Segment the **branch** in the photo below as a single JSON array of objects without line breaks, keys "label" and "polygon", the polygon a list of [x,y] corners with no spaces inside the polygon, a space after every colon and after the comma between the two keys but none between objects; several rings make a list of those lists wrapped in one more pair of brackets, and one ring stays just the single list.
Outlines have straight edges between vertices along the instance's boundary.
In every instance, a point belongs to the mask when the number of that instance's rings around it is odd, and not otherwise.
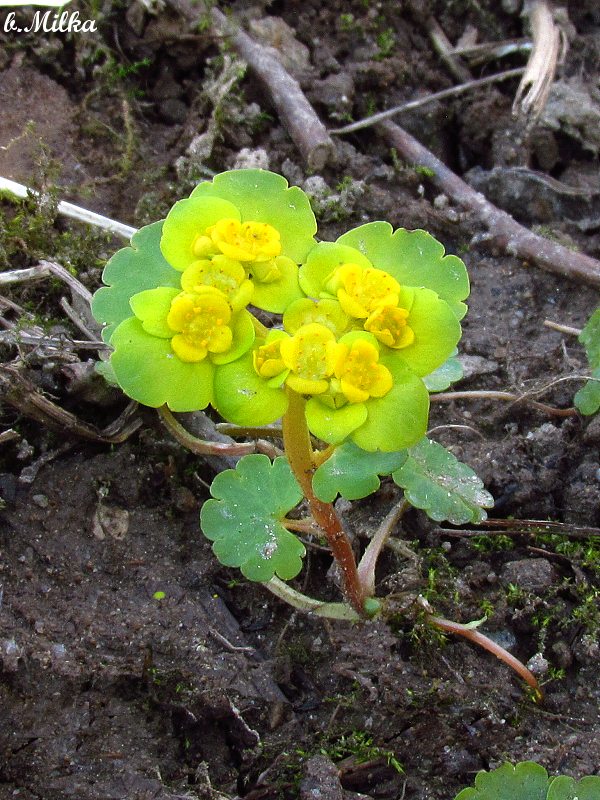
[{"label": "branch", "polygon": [[121,443],[140,427],[141,419],[132,415],[137,407],[137,403],[130,403],[118,419],[102,430],[82,420],[54,403],[42,394],[34,384],[30,381],[14,366],[4,365],[0,367],[0,395],[3,400],[22,414],[33,419],[65,436],[71,436],[101,443]]},{"label": "branch", "polygon": [[[241,29],[239,23],[227,17],[217,8],[212,8],[211,12],[214,30],[218,37],[227,39],[266,89],[283,124],[310,170],[321,170],[335,155],[335,146],[325,127],[316,114],[297,81],[286,71],[273,48],[265,47],[258,43]],[[169,5],[186,19],[190,23],[196,25],[203,10],[200,6],[194,4],[194,0],[168,0]]]},{"label": "branch", "polygon": [[[430,395],[430,402],[448,402],[458,400],[470,399],[477,400],[499,400],[514,403],[525,403],[550,416],[565,417],[577,416],[579,413],[577,409],[573,407],[564,409],[555,407],[533,400],[527,395],[519,395],[508,392],[488,390],[482,390],[480,391],[456,391],[437,393]],[[581,376],[581,380],[587,380],[586,376]]]},{"label": "branch", "polygon": [[541,689],[537,680],[530,670],[518,659],[500,645],[471,626],[459,623],[429,614],[426,619],[429,624],[445,632],[462,636],[483,648],[494,655],[517,673],[533,690],[537,700],[541,700],[543,696]]},{"label": "branch", "polygon": [[516,221],[507,213],[497,208],[480,193],[473,189],[447,167],[432,153],[403,129],[394,123],[387,121],[378,124],[379,130],[402,158],[414,165],[426,167],[431,173],[431,181],[458,204],[472,213],[488,229],[488,233],[483,240],[490,248],[500,248],[507,253],[537,266],[556,275],[600,288],[600,262],[582,253],[575,252],[532,232]]}]

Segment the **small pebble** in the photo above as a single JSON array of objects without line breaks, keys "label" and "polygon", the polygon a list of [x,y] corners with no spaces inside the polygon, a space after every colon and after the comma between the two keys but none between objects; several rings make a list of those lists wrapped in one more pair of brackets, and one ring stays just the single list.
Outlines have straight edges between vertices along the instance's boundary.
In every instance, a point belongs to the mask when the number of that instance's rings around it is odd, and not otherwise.
[{"label": "small pebble", "polygon": [[48,508],[49,501],[46,495],[42,494],[37,494],[32,496],[32,500],[38,507],[43,509]]},{"label": "small pebble", "polygon": [[538,652],[527,662],[527,666],[530,671],[535,675],[545,675],[548,671],[549,665],[548,661],[542,654]]}]

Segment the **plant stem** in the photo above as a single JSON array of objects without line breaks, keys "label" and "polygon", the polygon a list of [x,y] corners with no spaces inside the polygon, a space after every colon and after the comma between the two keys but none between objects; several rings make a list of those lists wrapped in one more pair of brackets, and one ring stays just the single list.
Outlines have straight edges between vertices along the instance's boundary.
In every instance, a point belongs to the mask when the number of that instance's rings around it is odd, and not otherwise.
[{"label": "plant stem", "polygon": [[375,590],[375,570],[378,558],[390,535],[395,525],[402,517],[409,507],[409,502],[403,499],[395,505],[382,522],[378,530],[372,538],[363,555],[358,567],[359,578],[366,591],[369,595],[373,595]]},{"label": "plant stem", "polygon": [[159,416],[169,431],[177,441],[194,454],[203,455],[221,455],[240,456],[256,452],[256,444],[252,442],[250,443],[238,443],[228,444],[224,443],[207,441],[199,439],[189,432],[176,420],[171,412],[165,404],[157,409]]},{"label": "plant stem", "polygon": [[274,577],[269,581],[262,584],[272,593],[293,607],[322,617],[352,621],[357,621],[362,618],[352,607],[344,603],[325,603],[310,597],[294,589],[276,577]]},{"label": "plant stem", "polygon": [[312,490],[313,454],[305,413],[306,400],[288,387],[287,391],[289,403],[287,411],[283,417],[283,430],[284,448],[292,470],[309,504],[313,519],[322,530],[327,539],[333,555],[342,572],[345,595],[352,606],[360,616],[365,617],[364,602],[366,598],[364,589],[360,582],[355,558],[350,542],[332,505],[318,499]]},{"label": "plant stem", "polygon": [[478,645],[494,655],[515,671],[533,690],[538,700],[542,699],[543,694],[536,678],[522,662],[511,654],[504,648],[472,627],[429,614],[426,619],[429,624],[443,631],[460,635]]}]

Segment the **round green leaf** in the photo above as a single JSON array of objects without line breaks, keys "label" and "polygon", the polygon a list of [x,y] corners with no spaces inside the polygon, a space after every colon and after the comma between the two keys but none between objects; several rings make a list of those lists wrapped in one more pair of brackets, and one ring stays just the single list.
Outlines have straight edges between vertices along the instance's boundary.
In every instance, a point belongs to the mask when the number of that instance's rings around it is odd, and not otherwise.
[{"label": "round green leaf", "polygon": [[600,307],[590,317],[579,336],[579,341],[585,346],[586,352],[590,366],[594,369],[600,368]]},{"label": "round green leaf", "polygon": [[176,202],[169,212],[164,222],[162,237],[160,243],[161,251],[165,258],[175,269],[183,271],[194,262],[198,260],[198,256],[194,254],[193,247],[198,236],[205,235],[206,229],[224,218],[240,219],[240,214],[235,205],[218,198],[196,198],[192,197]]},{"label": "round green leaf", "polygon": [[222,198],[233,204],[239,211],[242,222],[248,221],[265,222],[277,229],[281,233],[282,254],[292,259],[298,263],[302,262],[315,243],[316,221],[306,194],[298,187],[288,188],[288,183],[282,176],[269,171],[253,169],[242,169],[225,172],[215,176],[212,182],[202,182],[192,192],[191,198],[210,197]]},{"label": "round green leaf", "polygon": [[355,430],[365,422],[368,412],[365,403],[347,404],[340,408],[334,408],[323,403],[316,396],[310,398],[306,405],[306,416],[308,427],[312,434],[321,440],[330,444],[338,444],[343,441]]},{"label": "round green leaf", "polygon": [[352,434],[351,438],[358,446],[367,451],[380,450],[384,452],[398,451],[411,446],[421,439],[426,431],[429,411],[429,395],[421,379],[413,373],[400,361],[394,356],[381,356],[380,363],[388,368],[392,374],[394,381],[392,389],[383,397],[369,399],[365,404],[368,410],[368,417],[365,423]]},{"label": "round green leaf", "polygon": [[[403,288],[400,296],[399,305],[409,309],[409,315],[407,323],[413,331],[415,336],[413,343],[407,347],[392,351],[407,364],[414,373],[420,376],[428,375],[445,361],[455,349],[461,335],[461,327],[450,306],[432,290],[421,288],[407,290]],[[403,301],[406,295],[406,306]]]},{"label": "round green leaf", "polygon": [[468,788],[463,790],[456,796],[454,800],[546,800],[548,785],[548,774],[542,766],[534,762],[522,762],[514,766],[508,763],[490,772],[480,771],[475,778],[475,788]]},{"label": "round green leaf", "polygon": [[439,367],[434,371],[423,378],[423,382],[430,393],[444,391],[449,388],[452,384],[460,380],[463,376],[463,368],[461,362],[456,356],[457,350],[455,349],[452,355]]},{"label": "round green leaf", "polygon": [[282,276],[276,281],[264,283],[255,279],[251,304],[256,307],[273,313],[282,314],[291,303],[303,297],[298,281],[298,266],[292,259],[284,257],[277,257],[276,262]]},{"label": "round green leaf", "polygon": [[169,340],[150,335],[143,329],[141,321],[132,316],[117,327],[111,339],[111,343],[115,349],[109,362],[119,385],[128,396],[145,405],[155,408],[167,404],[171,410],[180,412],[204,409],[212,401],[212,390],[215,367],[208,359],[198,363],[184,363],[173,354]]},{"label": "round green leaf", "polygon": [[581,414],[588,416],[596,413],[600,408],[600,367],[594,370],[591,379],[574,395],[574,403]]},{"label": "round green leaf", "polygon": [[363,450],[349,440],[337,448],[333,453],[313,474],[313,489],[317,497],[324,502],[333,502],[339,493],[348,500],[362,499],[375,492],[380,486],[379,475],[389,475],[407,460],[407,451],[386,453],[378,451],[370,452]]},{"label": "round green leaf", "polygon": [[471,468],[457,460],[455,456],[441,445],[424,437],[420,442],[409,450],[409,456],[405,464],[393,473],[393,480],[404,489],[406,498],[415,507],[424,510],[431,519],[438,521],[446,520],[456,525],[471,523],[478,524],[486,519],[485,508],[491,508],[494,502],[492,496],[485,489],[481,480]]},{"label": "round green leaf", "polygon": [[401,228],[394,232],[391,225],[386,222],[372,222],[351,230],[339,238],[337,242],[357,249],[369,259],[376,268],[389,272],[402,285],[428,288],[434,291],[450,305],[458,319],[462,319],[466,311],[466,306],[462,301],[469,296],[469,280],[465,266],[461,259],[453,255],[446,255],[443,245],[427,232],[422,230],[409,231]]},{"label": "round green leaf", "polygon": [[248,580],[263,582],[269,581],[275,574],[283,580],[290,580],[300,572],[305,549],[302,543],[283,526],[282,521],[287,513],[299,503],[303,495],[285,458],[277,458],[271,463],[267,456],[257,454],[242,457],[234,470],[225,470],[217,475],[211,487],[212,499],[205,502],[201,512],[201,527],[207,538],[214,542],[213,549],[220,562],[226,566],[239,567]]},{"label": "round green leaf", "polygon": [[563,776],[559,776],[551,780],[546,800],[600,800],[600,777],[596,776],[588,776],[583,778],[578,782],[571,777]]},{"label": "round green leaf", "polygon": [[115,328],[124,320],[132,316],[130,301],[131,297],[145,290],[160,287],[172,287],[180,289],[181,274],[171,267],[160,252],[160,244],[163,222],[158,222],[142,228],[133,235],[130,246],[117,251],[107,263],[103,273],[103,281],[107,286],[100,288],[94,295],[92,302],[92,312],[97,321],[107,326],[102,332],[103,340],[108,342]]},{"label": "round green leaf", "polygon": [[270,386],[267,381],[256,373],[252,360],[252,353],[248,352],[238,360],[218,367],[215,375],[213,404],[224,419],[235,424],[245,426],[257,426],[269,424],[281,418],[287,409],[288,401],[283,388]]}]

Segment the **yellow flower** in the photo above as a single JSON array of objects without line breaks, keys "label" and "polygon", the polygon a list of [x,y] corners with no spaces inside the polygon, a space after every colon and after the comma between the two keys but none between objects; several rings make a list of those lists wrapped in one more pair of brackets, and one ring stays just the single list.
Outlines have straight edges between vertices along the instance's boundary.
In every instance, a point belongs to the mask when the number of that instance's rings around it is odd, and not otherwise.
[{"label": "yellow flower", "polygon": [[240,262],[220,254],[215,256],[210,260],[202,260],[194,262],[183,273],[181,279],[181,286],[184,291],[193,293],[202,291],[207,287],[212,287],[223,293],[227,298],[234,312],[243,308],[250,302],[254,288],[252,283],[248,278],[245,270]]},{"label": "yellow flower", "polygon": [[388,305],[383,305],[375,309],[364,323],[365,330],[370,332],[382,343],[394,349],[400,349],[408,346],[413,343],[415,336],[413,330],[407,323],[409,312],[404,308]]},{"label": "yellow flower", "polygon": [[353,263],[347,263],[337,268],[326,282],[326,289],[337,297],[343,310],[350,316],[359,319],[368,318],[373,311],[382,305],[397,305],[401,289],[397,281],[389,274],[381,270],[373,268],[365,268]]},{"label": "yellow flower", "polygon": [[242,223],[232,217],[219,220],[215,225],[208,228],[206,232],[216,247],[225,255],[232,259],[244,262],[267,261],[281,255],[280,233],[272,226],[267,223],[250,221]]},{"label": "yellow flower", "polygon": [[[382,397],[389,392],[393,384],[393,379],[389,370],[382,365],[378,364],[379,352],[373,344],[363,339],[356,339],[351,344],[339,343],[337,347],[334,370],[339,383],[339,389],[350,403],[363,403],[371,397]],[[333,385],[332,389],[338,388]]]},{"label": "yellow flower", "polygon": [[281,338],[279,338],[260,346],[253,352],[253,365],[255,370],[261,377],[270,379],[284,372],[286,368],[280,352]]},{"label": "yellow flower", "polygon": [[329,387],[329,379],[333,373],[337,346],[335,337],[331,330],[318,323],[311,323],[301,327],[293,337],[282,339],[280,347],[281,357],[286,368],[290,370],[286,382],[289,387],[300,394],[320,394],[327,391]]},{"label": "yellow flower", "polygon": [[197,292],[182,292],[173,299],[167,318],[167,324],[176,334],[171,341],[173,351],[183,362],[199,362],[206,358],[208,353],[223,353],[232,345],[233,333],[228,324],[231,318],[231,308],[225,296],[213,287],[199,287]]}]

